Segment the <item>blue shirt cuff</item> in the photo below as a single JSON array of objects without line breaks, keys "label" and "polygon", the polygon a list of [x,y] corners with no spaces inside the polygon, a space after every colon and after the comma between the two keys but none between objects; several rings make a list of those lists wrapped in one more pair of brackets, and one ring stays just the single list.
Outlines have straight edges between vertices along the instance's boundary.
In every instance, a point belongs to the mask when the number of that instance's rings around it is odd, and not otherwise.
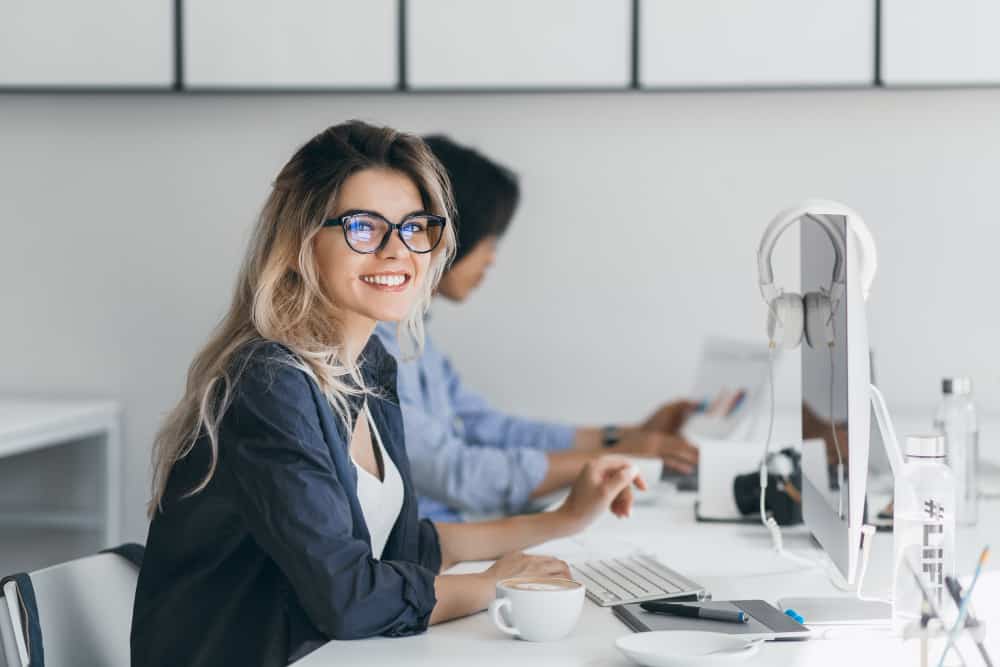
[{"label": "blue shirt cuff", "polygon": [[573,445],[575,439],[576,431],[575,427],[560,425],[551,425],[549,428],[549,437],[545,449],[549,451],[560,451],[570,449]]},{"label": "blue shirt cuff", "polygon": [[528,507],[531,501],[531,495],[544,479],[548,470],[548,459],[544,451],[524,448],[520,452],[519,470],[514,471],[509,492],[507,512],[511,514],[522,512]]}]

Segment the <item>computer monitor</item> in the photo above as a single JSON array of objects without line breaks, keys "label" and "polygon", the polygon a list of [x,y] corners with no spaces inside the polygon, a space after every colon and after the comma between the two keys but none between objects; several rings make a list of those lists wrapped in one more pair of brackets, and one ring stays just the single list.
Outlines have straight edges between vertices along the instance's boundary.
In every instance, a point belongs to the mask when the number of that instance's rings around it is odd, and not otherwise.
[{"label": "computer monitor", "polygon": [[[844,289],[831,300],[831,327],[812,326],[812,336],[801,344],[802,505],[804,522],[847,582],[854,583],[857,576],[864,516],[870,445],[870,363],[866,313],[858,261],[858,243],[844,215],[813,215],[827,223],[826,229],[814,220],[803,219],[800,225],[800,259],[801,293],[829,290],[839,248],[844,248]],[[829,235],[831,230],[844,240],[842,244],[833,244]],[[842,461],[842,473],[838,475],[838,463]]]}]

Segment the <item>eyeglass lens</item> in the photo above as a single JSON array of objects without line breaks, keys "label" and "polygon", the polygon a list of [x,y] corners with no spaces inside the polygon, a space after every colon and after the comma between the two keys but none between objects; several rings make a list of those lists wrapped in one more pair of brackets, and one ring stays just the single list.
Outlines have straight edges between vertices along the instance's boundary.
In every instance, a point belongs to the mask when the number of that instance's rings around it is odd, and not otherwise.
[{"label": "eyeglass lens", "polygon": [[[363,213],[352,215],[344,220],[343,224],[348,242],[357,252],[370,252],[376,250],[389,230],[389,224],[379,217]],[[428,252],[436,246],[442,235],[444,226],[440,221],[429,216],[415,215],[407,218],[402,222],[399,230],[400,236],[406,246],[414,252]]]}]

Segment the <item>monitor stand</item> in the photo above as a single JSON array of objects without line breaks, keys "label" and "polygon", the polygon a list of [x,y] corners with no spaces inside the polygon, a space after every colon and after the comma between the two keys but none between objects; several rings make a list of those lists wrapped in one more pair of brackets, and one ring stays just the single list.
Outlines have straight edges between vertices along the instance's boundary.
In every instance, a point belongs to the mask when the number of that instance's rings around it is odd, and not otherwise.
[{"label": "monitor stand", "polygon": [[[778,606],[783,612],[790,609],[803,618],[806,625],[878,625],[891,623],[892,606],[889,602],[861,599],[861,591],[875,527],[864,526],[862,561],[858,576],[859,582],[853,595],[822,597],[791,597],[779,599]],[[896,479],[902,473],[903,459],[894,428],[883,395],[876,386],[871,385],[871,401],[893,475]],[[852,588],[835,568],[827,568],[837,580],[834,585],[846,591]]]},{"label": "monitor stand", "polygon": [[891,621],[891,605],[885,602],[861,600],[854,596],[832,597],[791,597],[778,599],[778,606],[783,612],[790,609],[802,617],[805,625],[888,625]]}]

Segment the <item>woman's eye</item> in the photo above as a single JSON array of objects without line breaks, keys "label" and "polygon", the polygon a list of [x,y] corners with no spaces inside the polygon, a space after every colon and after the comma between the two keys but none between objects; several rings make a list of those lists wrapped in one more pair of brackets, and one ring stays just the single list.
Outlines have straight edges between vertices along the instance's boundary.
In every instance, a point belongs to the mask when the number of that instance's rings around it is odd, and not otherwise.
[{"label": "woman's eye", "polygon": [[370,222],[361,220],[353,220],[348,223],[348,231],[357,233],[364,232],[370,232],[373,230],[373,226]]},{"label": "woman's eye", "polygon": [[418,222],[407,222],[402,226],[402,231],[407,234],[412,234],[421,233],[425,231],[425,224]]}]

